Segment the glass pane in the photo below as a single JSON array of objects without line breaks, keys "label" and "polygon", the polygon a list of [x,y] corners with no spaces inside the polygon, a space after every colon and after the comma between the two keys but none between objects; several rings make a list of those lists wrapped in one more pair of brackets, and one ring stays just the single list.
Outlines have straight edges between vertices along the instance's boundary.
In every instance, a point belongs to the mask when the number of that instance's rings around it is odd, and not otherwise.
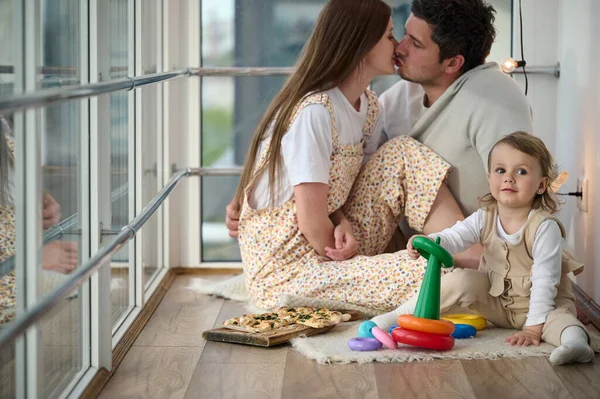
[{"label": "glass pane", "polygon": [[225,225],[225,207],[230,201],[236,189],[239,179],[237,176],[220,177],[202,177],[202,199],[201,203],[202,225],[202,262],[229,261],[240,261],[241,257],[237,240],[229,237],[227,229]]},{"label": "glass pane", "polygon": [[0,48],[5,50],[0,52],[0,98],[13,94],[14,71],[17,60],[17,46],[21,45],[20,40],[17,35],[18,24],[14,23],[16,15],[17,7],[21,7],[20,2],[13,0],[0,0]]},{"label": "glass pane", "polygon": [[[142,190],[142,205],[146,206],[158,192],[161,187],[160,171],[161,165],[158,153],[158,138],[159,130],[157,117],[159,110],[159,85],[152,85],[141,88],[142,94],[142,124],[141,128],[142,136],[141,151],[143,175],[141,184]],[[158,24],[158,11],[156,2],[142,2],[142,61],[142,73],[146,74],[158,72],[158,62],[159,56],[158,47],[161,30]],[[153,276],[162,265],[160,261],[159,223],[163,209],[159,209],[155,215],[142,228],[142,264],[144,285],[146,288]]]},{"label": "glass pane", "polygon": [[[270,102],[285,81],[286,77],[211,77],[202,79],[202,167],[230,167],[236,165],[243,165],[253,132]],[[202,183],[202,261],[239,261],[240,257],[237,242],[228,236],[224,223],[225,206],[229,203],[237,187],[238,177],[204,177]]]},{"label": "glass pane", "polygon": [[210,77],[202,79],[202,167],[228,167],[236,165],[243,165],[245,158],[254,130],[267,108],[272,99],[284,83],[286,77]]},{"label": "glass pane", "polygon": [[[11,167],[11,150],[8,144],[7,137],[14,143],[12,115],[0,115],[0,238],[0,266],[10,264],[15,265],[15,241],[16,237],[15,212],[15,197],[14,193],[15,181],[14,165]],[[0,98],[12,95],[14,90],[14,70],[17,60],[17,47],[22,45],[16,30],[19,27],[14,24],[16,7],[22,6],[17,1],[7,0],[0,0],[0,48],[7,50],[0,52]],[[16,397],[16,372],[15,343],[10,343],[0,350],[0,398],[11,398]],[[15,292],[10,283],[15,281],[12,273],[8,276],[0,275],[0,334],[15,316],[16,300],[11,298]]]},{"label": "glass pane", "polygon": [[[82,165],[81,150],[81,136],[87,132],[81,132],[81,102],[72,101],[46,107],[38,111],[39,134],[42,140],[42,170],[41,185],[44,191],[42,195],[44,208],[51,213],[59,203],[58,227],[53,219],[43,221],[46,232],[61,228],[64,233],[56,236],[44,246],[38,280],[38,291],[41,297],[53,290],[67,278],[67,274],[82,261],[79,252],[81,245],[81,169]],[[81,77],[80,60],[81,49],[80,14],[81,1],[75,0],[46,0],[41,2],[40,10],[41,32],[39,76],[39,87],[44,88],[51,81],[63,84],[78,83]],[[81,293],[75,292],[60,305],[59,310],[41,324],[41,343],[43,366],[43,397],[56,397],[82,368],[81,319]]]},{"label": "glass pane", "polygon": [[277,0],[273,1],[255,0],[202,0],[202,63],[203,67],[246,66],[292,66],[310,33],[318,15],[326,0]]},{"label": "glass pane", "polygon": [[[153,85],[141,88],[142,94],[142,125],[141,129],[142,135],[142,152],[141,152],[143,172],[141,185],[142,189],[142,203],[145,207],[156,195],[160,188],[158,175],[159,171],[158,167],[159,163],[157,149],[157,122],[156,117],[158,110],[158,86]],[[160,208],[155,215],[142,227],[142,261],[145,287],[152,276],[161,266],[159,256],[159,242],[158,238],[159,228],[159,218],[161,214]]]},{"label": "glass pane", "polygon": [[[126,92],[118,92],[109,95],[107,115],[109,122],[108,127],[110,131],[110,157],[111,223],[110,230],[115,233],[121,230],[131,219],[129,204],[132,193],[129,189],[130,185],[129,176],[129,104],[130,94]],[[130,59],[129,48],[129,25],[128,21],[129,9],[128,0],[111,0],[108,4],[108,20],[101,22],[105,24],[108,35],[108,68],[110,80],[118,79],[128,76]],[[133,305],[130,301],[130,282],[133,277],[132,269],[133,265],[129,260],[130,246],[129,242],[113,256],[111,263],[111,297],[113,326],[120,318]]]}]

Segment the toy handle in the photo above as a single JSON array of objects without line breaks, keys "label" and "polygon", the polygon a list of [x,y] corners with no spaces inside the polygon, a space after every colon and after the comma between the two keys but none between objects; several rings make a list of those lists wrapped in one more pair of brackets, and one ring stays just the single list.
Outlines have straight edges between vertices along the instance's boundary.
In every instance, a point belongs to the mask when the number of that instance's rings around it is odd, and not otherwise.
[{"label": "toy handle", "polygon": [[429,260],[430,256],[433,256],[441,263],[442,267],[449,268],[453,266],[453,258],[451,254],[440,245],[440,237],[437,237],[436,242],[434,242],[430,239],[426,237],[418,236],[413,239],[412,244],[414,248],[418,250],[421,255],[426,259]]}]

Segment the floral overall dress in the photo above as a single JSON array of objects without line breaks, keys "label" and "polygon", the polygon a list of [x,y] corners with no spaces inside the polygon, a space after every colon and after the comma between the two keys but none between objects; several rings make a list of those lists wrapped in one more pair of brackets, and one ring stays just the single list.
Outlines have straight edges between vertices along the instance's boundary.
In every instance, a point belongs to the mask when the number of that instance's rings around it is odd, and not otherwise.
[{"label": "floral overall dress", "polygon": [[[15,255],[16,235],[15,212],[15,208],[14,204],[8,205],[0,205],[0,262],[5,260]],[[16,291],[15,286],[16,280],[14,271],[9,274],[0,278],[0,325],[12,320],[15,316]],[[11,155],[14,156],[14,142],[7,134],[5,136]]]},{"label": "floral overall dress", "polygon": [[[326,94],[315,94],[305,98],[297,107],[290,122],[290,126],[304,108],[312,104],[320,104],[326,107],[332,118],[332,148],[327,209],[329,214],[341,208],[353,227],[354,234],[360,244],[359,255],[345,261],[334,261],[318,254],[299,230],[294,197],[280,207],[255,210],[249,206],[248,197],[257,177],[257,172],[246,189],[239,224],[239,240],[248,291],[255,305],[264,308],[276,307],[282,294],[340,301],[382,310],[394,308],[415,294],[419,288],[426,264],[423,260],[411,260],[404,250],[393,254],[382,254],[402,216],[406,216],[411,226],[417,230],[421,230],[440,185],[449,172],[450,166],[428,148],[408,137],[400,137],[386,143],[361,170],[363,155],[363,143],[352,145],[340,145],[332,103]],[[368,92],[368,112],[363,128],[363,136],[369,136],[375,127],[379,113],[379,104],[375,94]],[[261,169],[265,162],[268,146],[263,151],[254,171]]]}]

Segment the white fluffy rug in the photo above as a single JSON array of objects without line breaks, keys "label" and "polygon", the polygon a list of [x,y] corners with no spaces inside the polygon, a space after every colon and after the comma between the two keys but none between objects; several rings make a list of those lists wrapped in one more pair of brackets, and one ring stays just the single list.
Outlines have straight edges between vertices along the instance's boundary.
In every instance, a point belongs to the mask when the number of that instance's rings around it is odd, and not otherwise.
[{"label": "white fluffy rug", "polygon": [[[243,273],[233,277],[218,281],[205,279],[196,279],[191,288],[195,291],[204,294],[216,296],[243,302],[246,302],[246,307],[249,311],[256,312],[261,310],[252,305],[246,289]],[[362,306],[339,301],[298,296],[284,294],[280,299],[279,306],[302,306],[325,307],[331,309],[339,309],[356,310],[361,311],[366,318],[370,318],[382,313],[382,311]]]},{"label": "white fluffy rug", "polygon": [[249,296],[247,292],[243,273],[223,280],[194,279],[194,283],[190,288],[197,292],[208,295],[216,295],[216,296],[243,302],[249,301]]},{"label": "white fluffy rug", "polygon": [[[403,345],[398,350],[381,350],[370,352],[358,352],[350,350],[347,346],[349,339],[356,337],[360,321],[356,322],[341,323],[330,332],[314,336],[293,339],[292,345],[301,354],[320,363],[349,363],[354,362],[363,363],[375,361],[384,362],[400,362],[423,361],[438,359],[494,359],[504,357],[521,358],[533,356],[548,356],[555,347],[545,342],[538,347],[513,347],[503,341],[515,331],[490,327],[478,332],[475,338],[456,340],[453,350],[442,352],[411,347]],[[204,279],[196,279],[191,289],[197,292],[209,295],[214,295],[228,299],[244,302],[247,311],[257,313],[266,310],[257,308],[250,303],[243,274],[219,281]],[[326,307],[332,309],[349,309],[361,311],[367,319],[382,312],[373,309],[337,301],[288,295],[282,295],[279,306],[301,306]],[[600,351],[600,337],[593,335],[592,346],[596,351]],[[467,313],[469,309],[463,309],[458,313]]]},{"label": "white fluffy rug", "polygon": [[[520,358],[535,356],[548,356],[555,347],[544,342],[539,346],[520,347],[508,345],[503,341],[517,330],[509,330],[490,327],[478,332],[474,338],[455,340],[455,347],[448,351],[437,351],[413,347],[400,344],[397,350],[382,349],[375,351],[363,352],[350,350],[347,345],[349,340],[357,336],[360,321],[343,323],[335,327],[331,332],[314,336],[297,338],[292,341],[293,347],[301,354],[322,364],[333,363],[339,363],[343,364],[353,362],[364,363],[376,361],[381,362],[400,362],[423,361],[438,359],[495,359],[503,357]],[[599,350],[600,346],[597,341],[594,349]]]}]

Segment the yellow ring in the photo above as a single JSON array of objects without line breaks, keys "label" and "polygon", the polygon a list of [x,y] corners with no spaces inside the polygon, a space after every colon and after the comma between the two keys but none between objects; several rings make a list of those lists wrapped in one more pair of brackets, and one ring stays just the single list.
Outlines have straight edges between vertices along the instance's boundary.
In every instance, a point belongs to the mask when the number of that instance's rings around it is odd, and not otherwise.
[{"label": "yellow ring", "polygon": [[472,314],[448,314],[439,318],[445,320],[450,321],[456,324],[467,324],[475,327],[477,331],[483,330],[486,327],[487,323],[486,319],[480,316]]}]

